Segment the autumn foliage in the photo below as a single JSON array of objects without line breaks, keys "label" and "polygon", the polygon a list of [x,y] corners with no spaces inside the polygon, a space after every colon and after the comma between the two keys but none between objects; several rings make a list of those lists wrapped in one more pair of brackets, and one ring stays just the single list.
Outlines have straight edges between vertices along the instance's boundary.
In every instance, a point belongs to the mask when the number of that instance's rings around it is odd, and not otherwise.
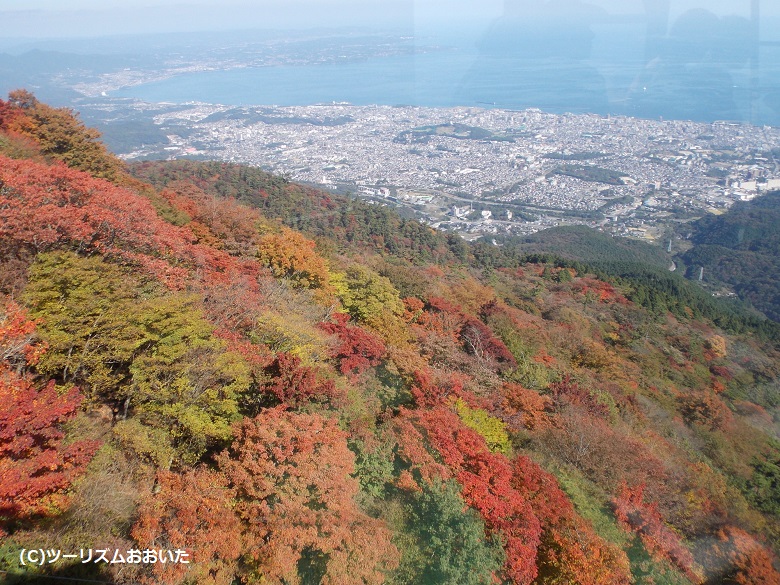
[{"label": "autumn foliage", "polygon": [[461,346],[465,352],[474,356],[481,361],[493,361],[504,367],[513,367],[517,365],[514,357],[503,342],[481,321],[475,317],[464,312],[451,302],[439,297],[430,297],[422,307],[416,299],[407,299],[407,318],[426,331],[448,337]]},{"label": "autumn foliage", "polygon": [[339,343],[332,353],[333,357],[338,360],[341,373],[352,376],[359,375],[368,368],[379,364],[386,351],[385,343],[376,335],[360,327],[349,324],[349,315],[339,313],[332,315],[332,321],[320,324],[320,329],[337,336]]},{"label": "autumn foliage", "polygon": [[441,407],[415,413],[415,419],[424,430],[428,439],[461,485],[464,500],[481,514],[489,531],[502,536],[507,557],[504,571],[507,578],[517,583],[531,583],[537,574],[535,559],[540,540],[541,527],[528,502],[511,485],[512,472],[510,463],[505,456],[490,452],[484,439],[475,431],[464,426],[451,410]]},{"label": "autumn foliage", "polygon": [[45,106],[27,92],[16,92],[0,105],[0,512],[4,538],[0,566],[30,543],[61,536],[70,544],[187,550],[193,562],[140,567],[61,568],[63,577],[145,584],[378,585],[382,583],[649,585],[653,583],[780,583],[777,560],[779,457],[775,431],[780,355],[768,323],[728,333],[723,322],[698,318],[690,299],[593,273],[595,268],[541,255],[527,256],[508,241],[471,243],[372,206],[239,165],[182,161],[122,165],[69,111]]},{"label": "autumn foliage", "polygon": [[318,415],[302,414],[271,408],[252,419],[245,419],[236,429],[236,440],[231,449],[219,455],[219,464],[236,495],[235,509],[244,526],[244,562],[252,567],[253,583],[262,575],[272,583],[298,584],[319,577],[322,583],[337,585],[369,585],[383,582],[383,572],[397,564],[397,551],[390,541],[390,534],[380,521],[371,518],[360,511],[354,500],[358,490],[357,481],[350,476],[354,471],[354,457],[347,447],[345,434],[333,422]]},{"label": "autumn foliage", "polygon": [[241,527],[232,507],[233,491],[227,487],[227,481],[223,474],[204,468],[197,468],[182,474],[160,471],[157,476],[155,493],[147,495],[140,506],[138,519],[132,530],[132,537],[145,549],[186,550],[190,557],[188,564],[158,563],[150,567],[150,573],[143,582],[171,585],[187,582],[194,582],[216,585],[229,585],[234,582],[241,550]]},{"label": "autumn foliage", "polygon": [[17,372],[11,359],[25,357],[28,364],[33,363],[40,349],[30,342],[29,335],[33,332],[35,324],[27,319],[23,310],[11,302],[5,309],[5,314],[0,320],[0,354],[4,358],[0,363],[0,525],[36,515],[56,514],[67,504],[66,493],[75,478],[82,474],[100,444],[93,441],[77,441],[66,444],[62,426],[77,414],[82,400],[76,387],[59,394],[52,380],[39,391],[28,377]]},{"label": "autumn foliage", "polygon": [[270,380],[265,386],[265,390],[283,404],[291,406],[299,406],[311,400],[326,401],[337,397],[337,391],[332,380],[320,380],[315,368],[302,365],[300,358],[281,352],[265,370]]},{"label": "autumn foliage", "polygon": [[262,263],[268,265],[275,276],[289,278],[295,286],[306,288],[329,289],[329,272],[326,262],[315,252],[315,242],[288,228],[283,228],[280,234],[269,234],[261,237],[258,243],[258,257]]},{"label": "autumn foliage", "polygon": [[505,383],[503,390],[504,408],[509,414],[509,423],[517,430],[527,429],[532,430],[542,430],[550,427],[553,423],[552,413],[553,409],[553,402],[551,398],[517,384],[513,383]]},{"label": "autumn foliage", "polygon": [[645,502],[644,485],[630,487],[624,483],[613,502],[616,518],[625,529],[636,532],[640,537],[650,553],[659,558],[667,559],[676,565],[690,579],[695,582],[701,579],[700,568],[696,565],[693,556],[683,543],[680,537],[671,530],[664,522],[658,511],[657,504]]},{"label": "autumn foliage", "polygon": [[714,392],[700,391],[685,392],[679,399],[680,411],[686,422],[700,424],[708,426],[713,429],[718,429],[728,425],[732,419],[732,414],[726,405]]},{"label": "autumn foliage", "polygon": [[257,267],[251,268],[222,251],[198,244],[190,229],[174,226],[160,219],[151,202],[134,192],[58,164],[50,166],[23,160],[12,160],[0,155],[0,182],[4,186],[0,193],[0,243],[37,252],[48,250],[58,246],[65,246],[83,253],[99,253],[116,256],[130,263],[136,263],[173,288],[181,288],[188,276],[187,267],[204,271],[209,276],[228,272],[257,274]]},{"label": "autumn foliage", "polygon": [[780,573],[776,568],[776,560],[766,546],[748,533],[741,529],[733,526],[725,526],[717,532],[714,546],[709,552],[709,565],[717,568],[714,572],[717,580],[742,585],[767,585],[780,582]]},{"label": "autumn foliage", "polygon": [[539,583],[563,583],[576,582],[585,585],[615,585],[631,583],[629,561],[623,551],[599,537],[590,525],[577,515],[571,502],[561,488],[553,475],[545,471],[528,457],[520,456],[513,463],[512,486],[527,499],[540,522],[542,532],[537,563],[539,570]]}]

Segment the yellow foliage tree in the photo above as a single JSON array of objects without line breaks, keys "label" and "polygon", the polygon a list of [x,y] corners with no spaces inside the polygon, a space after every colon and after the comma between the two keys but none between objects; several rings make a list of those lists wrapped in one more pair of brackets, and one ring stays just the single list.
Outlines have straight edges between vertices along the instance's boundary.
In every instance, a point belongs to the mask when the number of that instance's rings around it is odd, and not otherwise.
[{"label": "yellow foliage tree", "polygon": [[505,424],[500,420],[492,416],[482,409],[469,407],[460,397],[454,404],[457,413],[465,425],[480,434],[485,440],[491,452],[498,453],[509,454],[511,450],[511,446],[509,437],[507,433]]}]

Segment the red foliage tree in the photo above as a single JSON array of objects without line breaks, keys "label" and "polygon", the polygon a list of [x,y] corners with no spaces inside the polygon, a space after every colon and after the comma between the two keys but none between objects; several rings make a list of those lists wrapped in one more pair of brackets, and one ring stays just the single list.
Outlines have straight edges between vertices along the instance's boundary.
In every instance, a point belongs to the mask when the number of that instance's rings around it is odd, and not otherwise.
[{"label": "red foliage tree", "polygon": [[425,306],[425,311],[419,314],[417,303],[407,303],[407,313],[415,309],[415,321],[426,330],[449,337],[454,341],[462,345],[463,349],[480,359],[494,360],[499,363],[512,367],[517,367],[516,360],[502,341],[495,336],[490,328],[478,319],[462,312],[458,307],[446,300],[438,297],[430,297]]},{"label": "red foliage tree", "polygon": [[81,403],[81,396],[75,387],[60,397],[52,380],[43,390],[36,390],[28,380],[9,372],[0,376],[0,521],[56,512],[62,509],[66,502],[65,494],[74,479],[82,474],[100,444],[92,441],[78,441],[65,446],[61,426],[75,416]]},{"label": "red foliage tree", "polygon": [[[189,274],[187,268],[205,275],[220,273],[246,273],[250,265],[238,261],[222,251],[196,243],[191,230],[174,226],[160,218],[148,199],[132,191],[59,164],[49,166],[29,161],[16,161],[0,155],[0,182],[4,187],[0,194],[0,241],[11,247],[24,248],[37,252],[65,245],[84,252],[97,252],[114,255],[139,264],[172,287],[182,287]],[[162,258],[176,259],[169,263]]]},{"label": "red foliage tree", "polygon": [[553,400],[559,409],[567,405],[575,405],[583,407],[589,414],[604,417],[608,416],[609,412],[608,408],[597,400],[593,394],[586,389],[582,387],[567,374],[560,382],[552,383],[549,388]]},{"label": "red foliage tree", "polygon": [[614,287],[610,284],[590,277],[584,277],[576,280],[572,285],[572,290],[580,292],[584,296],[590,294],[597,300],[602,303],[609,303],[628,304],[628,300],[623,295],[616,291]]},{"label": "red foliage tree", "polygon": [[418,407],[428,407],[442,405],[449,401],[459,397],[463,394],[463,387],[461,381],[456,377],[452,377],[446,381],[437,380],[433,372],[428,369],[414,372],[411,393]]},{"label": "red foliage tree", "polygon": [[458,340],[459,332],[463,324],[463,317],[461,312],[456,306],[441,298],[437,297],[430,297],[424,305],[425,309],[417,318],[417,323],[426,329],[443,335],[450,336],[454,342]]},{"label": "red foliage tree", "polygon": [[73,388],[60,396],[52,381],[41,390],[36,389],[29,379],[11,368],[13,360],[22,356],[34,362],[41,348],[31,343],[30,337],[35,325],[17,305],[9,304],[0,323],[0,399],[0,522],[4,523],[35,515],[55,513],[63,508],[67,501],[66,492],[74,479],[81,474],[99,446],[95,441],[77,441],[64,446],[65,435],[60,427],[76,415],[82,399],[77,389]]},{"label": "red foliage tree", "polygon": [[378,365],[385,353],[386,347],[382,340],[377,336],[358,326],[352,326],[348,324],[350,316],[343,313],[337,313],[332,316],[333,321],[328,323],[322,323],[318,326],[323,330],[337,336],[340,343],[333,350],[332,357],[339,360],[339,369],[344,375],[357,376],[370,367]]},{"label": "red foliage tree", "polygon": [[507,558],[504,569],[505,577],[515,583],[524,584],[532,582],[537,575],[536,558],[541,532],[539,521],[528,503],[518,491],[511,486],[512,468],[506,457],[497,453],[491,453],[483,437],[463,424],[457,415],[447,408],[437,407],[416,412],[416,419],[425,431],[428,440],[440,455],[462,487],[462,495],[468,505],[478,511],[484,520],[489,532],[502,535]]},{"label": "red foliage tree", "polygon": [[657,504],[645,502],[644,495],[645,485],[630,487],[624,483],[620,488],[619,492],[612,502],[616,517],[621,526],[628,531],[634,531],[639,535],[650,554],[656,558],[669,560],[675,565],[690,579],[695,582],[701,582],[700,570],[697,566],[691,553],[682,542],[679,536],[666,526],[658,510]]},{"label": "red foliage tree", "polygon": [[724,381],[731,381],[734,376],[730,369],[728,367],[720,365],[711,365],[709,369],[711,373],[715,376],[721,377]]},{"label": "red foliage tree", "polygon": [[503,342],[496,337],[487,325],[475,318],[471,317],[466,317],[463,325],[460,331],[460,338],[467,352],[472,354],[481,359],[489,358],[497,361],[498,363],[505,364],[511,367],[517,367],[517,363],[514,357]]},{"label": "red foliage tree", "polygon": [[614,585],[631,583],[631,578],[628,558],[620,549],[607,543],[596,534],[590,525],[577,515],[570,501],[560,488],[556,479],[527,457],[521,455],[513,463],[512,486],[527,499],[541,524],[542,532],[537,563],[539,570],[538,583],[562,583],[575,582],[585,585]]},{"label": "red foliage tree", "polygon": [[265,370],[270,379],[264,389],[285,405],[293,407],[314,400],[330,400],[337,396],[336,388],[333,380],[320,381],[316,368],[302,366],[300,358],[286,353],[279,353],[274,360]]},{"label": "red foliage tree", "polygon": [[231,197],[222,197],[218,198],[208,194],[200,188],[186,181],[174,181],[160,195],[175,208],[186,213],[189,218],[201,227],[195,228],[189,224],[200,240],[213,240],[216,246],[224,249],[233,255],[249,255],[254,253],[258,237],[258,225],[262,221],[259,211],[239,204]]}]

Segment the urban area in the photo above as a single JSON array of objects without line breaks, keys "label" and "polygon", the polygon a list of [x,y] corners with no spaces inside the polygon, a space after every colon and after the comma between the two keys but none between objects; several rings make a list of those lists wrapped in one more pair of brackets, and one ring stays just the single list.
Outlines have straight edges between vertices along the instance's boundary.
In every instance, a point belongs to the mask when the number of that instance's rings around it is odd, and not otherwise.
[{"label": "urban area", "polygon": [[751,199],[764,192],[780,188],[780,128],[755,126],[727,121],[708,123],[640,119],[586,114],[553,114],[534,109],[516,111],[482,108],[446,108],[359,106],[341,103],[293,107],[235,107],[196,103],[177,105],[122,101],[121,105],[102,104],[104,109],[134,107],[153,120],[167,138],[123,155],[129,161],[150,158],[207,158],[259,166],[298,182],[313,183],[335,191],[352,193],[372,203],[403,208],[434,227],[458,232],[468,239],[490,234],[529,234],[555,225],[584,224],[615,234],[656,240],[671,222],[686,222],[708,213],[721,213],[737,201]]}]

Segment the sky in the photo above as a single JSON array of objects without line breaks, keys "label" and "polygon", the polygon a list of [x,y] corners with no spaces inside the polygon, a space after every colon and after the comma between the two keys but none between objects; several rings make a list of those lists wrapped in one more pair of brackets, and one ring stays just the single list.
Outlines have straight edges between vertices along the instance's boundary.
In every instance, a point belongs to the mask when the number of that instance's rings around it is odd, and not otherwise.
[{"label": "sky", "polygon": [[[263,0],[259,1],[239,0],[66,0],[3,0],[0,5],[0,36],[73,36],[82,35],[241,29],[254,28],[309,28],[325,26],[376,25],[410,27],[414,23],[415,0]],[[500,0],[493,3],[500,5]]]},{"label": "sky", "polygon": [[[461,26],[486,27],[489,22],[507,13],[527,14],[541,6],[552,19],[569,11],[572,5],[581,4],[586,0],[550,0],[545,4],[538,0],[65,0],[0,0],[0,39],[24,37],[45,38],[259,28],[273,29],[345,26],[371,26],[377,28],[400,28],[413,31],[435,26]],[[586,3],[611,15],[644,15],[646,5],[662,6],[668,3],[670,20],[692,8],[704,8],[719,15],[734,14],[746,17],[750,14],[751,0],[590,0]],[[780,15],[780,3],[775,0],[760,0],[762,15],[767,18]]]}]

